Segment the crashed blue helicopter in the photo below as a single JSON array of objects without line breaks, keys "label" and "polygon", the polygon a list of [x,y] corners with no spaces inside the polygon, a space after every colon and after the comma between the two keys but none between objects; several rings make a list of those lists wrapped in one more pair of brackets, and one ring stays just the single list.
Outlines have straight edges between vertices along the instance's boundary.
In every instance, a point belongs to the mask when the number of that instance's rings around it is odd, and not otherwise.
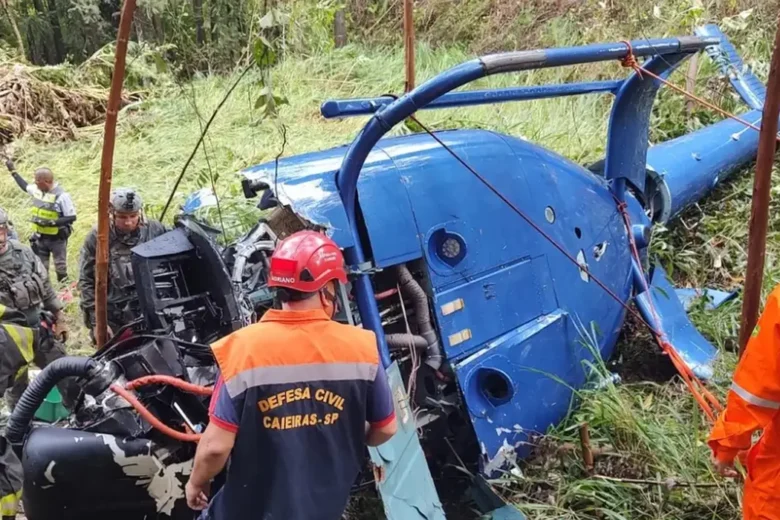
[{"label": "crashed blue helicopter", "polygon": [[[530,439],[562,419],[571,407],[572,389],[587,383],[586,361],[594,356],[582,342],[581,324],[597,324],[598,350],[604,359],[611,356],[627,313],[621,302],[635,302],[645,319],[669,341],[697,376],[709,379],[717,350],[694,328],[660,265],[644,268],[653,223],[669,221],[755,157],[759,133],[729,119],[648,149],[649,118],[659,82],[633,74],[622,80],[483,90],[454,90],[485,76],[542,68],[622,59],[629,49],[623,42],[571,48],[510,52],[477,58],[444,72],[401,97],[326,101],[320,110],[325,118],[372,115],[350,147],[300,155],[242,171],[248,193],[259,189],[304,220],[325,229],[344,250],[354,273],[353,289],[359,311],[353,318],[378,334],[380,352],[396,391],[401,430],[396,438],[372,452],[373,462],[385,467],[386,478],[379,485],[389,518],[444,518],[418,440],[418,428],[458,407],[466,411],[478,443],[481,473],[492,476],[529,452]],[[420,110],[589,94],[614,95],[604,160],[587,169],[526,140],[482,130],[457,130],[381,139],[392,128]],[[697,36],[632,42],[634,56],[645,59],[643,67],[665,78],[694,53],[706,49],[751,109],[741,117],[759,123],[766,89],[743,64],[735,49],[715,25],[697,29]],[[412,321],[423,359],[414,396],[403,395],[410,362],[398,334],[408,333]],[[411,301],[415,316],[393,321],[391,307],[399,302],[382,294],[398,285],[402,294],[417,295],[407,285],[410,269],[422,302]],[[627,229],[617,206],[626,203],[632,228]],[[641,260],[631,257],[629,233],[640,250]],[[445,368],[457,384],[451,385],[438,376]],[[615,299],[593,279],[601,280],[620,301]],[[437,443],[435,435],[422,443]]]},{"label": "crashed blue helicopter", "polygon": [[[67,373],[44,369],[12,416],[6,437],[23,458],[25,511],[30,520],[61,519],[64,510],[79,518],[144,518],[192,518],[182,494],[194,452],[191,444],[164,437],[110,390],[110,386],[152,374],[170,375],[203,385],[214,384],[215,371],[207,343],[253,321],[274,303],[266,282],[267,258],[279,238],[303,228],[324,229],[343,249],[351,271],[350,284],[340,288],[340,320],[373,330],[395,395],[399,432],[392,440],[369,453],[387,517],[394,520],[446,518],[432,474],[454,456],[478,467],[477,505],[496,520],[523,517],[490,493],[484,479],[507,470],[529,453],[536,437],[564,418],[572,406],[573,391],[589,382],[588,362],[611,357],[631,303],[699,378],[710,378],[717,351],[689,322],[684,305],[659,265],[650,266],[647,254],[653,225],[671,220],[756,156],[758,133],[730,119],[648,148],[650,113],[660,82],[632,73],[627,79],[485,90],[455,90],[484,76],[626,58],[630,50],[625,43],[502,53],[471,60],[438,75],[402,97],[327,101],[320,108],[325,118],[372,115],[350,146],[281,159],[241,171],[244,194],[270,213],[234,244],[218,248],[212,230],[193,217],[197,210],[215,203],[213,195],[200,191],[186,200],[174,230],[133,250],[133,271],[143,313],[139,330],[125,340],[120,332],[94,357],[73,364]],[[585,167],[526,140],[483,130],[453,130],[383,138],[389,130],[420,110],[593,94],[614,96],[604,161]],[[665,78],[691,55],[704,50],[716,61],[750,109],[742,118],[758,123],[766,91],[716,26],[707,25],[694,36],[630,42],[644,68]],[[207,403],[173,388],[136,389],[139,402],[170,427],[200,432],[208,419]],[[83,377],[83,398],[65,428],[29,427],[35,409],[59,377]],[[583,329],[597,331],[590,346],[583,341]],[[81,476],[88,473],[102,475],[88,483]]]}]

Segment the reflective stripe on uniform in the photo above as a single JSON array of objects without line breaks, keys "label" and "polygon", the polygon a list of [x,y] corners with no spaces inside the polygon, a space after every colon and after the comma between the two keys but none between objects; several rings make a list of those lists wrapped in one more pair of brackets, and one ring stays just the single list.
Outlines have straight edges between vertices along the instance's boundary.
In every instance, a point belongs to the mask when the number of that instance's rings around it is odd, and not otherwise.
[{"label": "reflective stripe on uniform", "polygon": [[19,503],[21,499],[22,494],[22,490],[19,490],[18,492],[7,495],[0,497],[0,516],[7,517],[5,516],[16,517],[19,507]]},{"label": "reflective stripe on uniform", "polygon": [[224,384],[231,398],[239,395],[249,388],[264,385],[299,383],[318,381],[335,381],[352,380],[373,381],[377,375],[378,365],[374,363],[314,363],[310,364],[269,366],[251,368],[237,374]]},{"label": "reflective stripe on uniform", "polygon": [[55,226],[47,226],[42,224],[43,222],[57,220],[60,216],[56,207],[57,198],[63,192],[59,186],[50,192],[44,194],[37,190],[32,196],[32,227],[34,231],[44,235],[57,235],[60,229]]},{"label": "reflective stripe on uniform", "polygon": [[0,305],[0,318],[1,320],[4,316],[7,308],[5,305],[1,304]]},{"label": "reflective stripe on uniform", "polygon": [[32,329],[26,327],[22,327],[10,324],[1,324],[3,328],[13,340],[26,363],[32,362],[34,355],[33,349],[34,337]]},{"label": "reflective stripe on uniform", "polygon": [[736,382],[732,382],[731,389],[734,392],[747,402],[754,405],[777,410],[780,409],[780,402],[762,398],[749,392],[737,384]]}]

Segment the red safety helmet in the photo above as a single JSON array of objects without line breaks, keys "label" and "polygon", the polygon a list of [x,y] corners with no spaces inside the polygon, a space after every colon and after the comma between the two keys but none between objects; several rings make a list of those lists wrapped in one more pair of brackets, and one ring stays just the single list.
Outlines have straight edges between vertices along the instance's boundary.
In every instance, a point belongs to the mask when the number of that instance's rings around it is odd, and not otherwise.
[{"label": "red safety helmet", "polygon": [[309,230],[295,233],[281,241],[277,246],[271,258],[269,274],[269,286],[286,288],[305,293],[313,293],[319,291],[331,280],[336,280],[346,284],[347,279],[342,252],[336,244],[328,237],[321,233]]}]

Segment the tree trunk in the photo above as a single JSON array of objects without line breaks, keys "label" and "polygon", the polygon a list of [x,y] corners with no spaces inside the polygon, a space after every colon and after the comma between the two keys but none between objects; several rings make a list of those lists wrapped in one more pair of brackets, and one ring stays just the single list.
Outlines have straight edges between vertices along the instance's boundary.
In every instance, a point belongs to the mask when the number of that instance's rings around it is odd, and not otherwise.
[{"label": "tree trunk", "polygon": [[[37,43],[36,47],[40,48],[35,50],[41,52],[35,52],[34,63],[39,64],[52,64],[55,62],[55,58],[52,54],[49,43],[50,37],[50,33],[40,34],[40,38],[36,38],[33,31],[28,31],[28,35],[31,39],[31,46],[36,43]],[[47,15],[41,0],[32,0],[32,2],[36,12],[35,16],[40,20],[43,21],[47,20]]]},{"label": "tree trunk", "polygon": [[203,7],[202,0],[192,0],[192,5],[193,9],[196,28],[196,41],[199,46],[204,44],[204,39],[203,16]]},{"label": "tree trunk", "polygon": [[10,4],[10,0],[3,0],[3,6],[5,10],[11,26],[15,35],[18,50],[21,59],[25,59],[26,56],[23,38],[19,29],[15,16],[13,12],[13,8]]},{"label": "tree trunk", "polygon": [[[686,76],[686,91],[692,94],[695,94],[696,81],[698,69],[698,54],[693,54],[690,59],[690,61]],[[689,118],[692,115],[695,108],[695,101],[689,98],[686,103],[686,110]]]},{"label": "tree trunk", "polygon": [[144,40],[144,31],[145,19],[143,9],[137,8],[134,13],[132,25],[131,30],[131,40],[134,34],[135,40],[140,45]]},{"label": "tree trunk", "polygon": [[347,35],[344,9],[340,9],[335,13],[334,24],[334,35],[335,47],[338,48],[343,47],[347,42]]},{"label": "tree trunk", "polygon": [[162,16],[156,14],[152,14],[152,24],[153,30],[155,37],[155,41],[158,45],[162,45],[165,41],[165,31],[164,22]]},{"label": "tree trunk", "polygon": [[211,34],[211,43],[217,43],[219,38],[218,30],[219,8],[217,4],[217,0],[209,0],[209,14]]},{"label": "tree trunk", "polygon": [[54,42],[54,47],[57,63],[61,63],[65,57],[65,50],[62,33],[59,20],[59,13],[58,15],[56,0],[48,0],[49,15],[49,19],[52,29],[52,34]]}]

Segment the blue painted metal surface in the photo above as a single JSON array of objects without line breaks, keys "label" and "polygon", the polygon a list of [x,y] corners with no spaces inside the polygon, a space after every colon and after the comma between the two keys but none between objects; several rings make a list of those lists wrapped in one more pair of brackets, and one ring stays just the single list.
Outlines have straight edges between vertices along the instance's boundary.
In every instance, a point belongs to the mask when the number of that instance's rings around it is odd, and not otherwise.
[{"label": "blue painted metal surface", "polygon": [[698,300],[703,298],[705,300],[704,305],[705,310],[712,310],[716,309],[725,303],[734,299],[737,295],[739,291],[730,291],[730,292],[713,289],[677,288],[675,291],[677,297],[687,312],[694,304]]},{"label": "blue painted metal surface", "polygon": [[405,520],[417,518],[423,518],[427,520],[443,520],[445,516],[432,479],[417,434],[414,416],[405,393],[403,380],[397,364],[393,363],[387,369],[388,378],[393,395],[398,426],[398,431],[389,441],[375,448],[369,448],[369,453],[373,464],[380,468],[384,476],[377,484],[385,504],[385,513],[388,520]]},{"label": "blue painted metal surface", "polygon": [[[717,351],[698,331],[688,319],[682,304],[677,297],[674,289],[665,272],[660,265],[655,265],[651,278],[648,291],[637,294],[636,301],[644,319],[662,333],[665,339],[676,347],[683,360],[699,378],[710,379],[713,373],[712,361],[717,355]],[[651,310],[650,303],[651,298],[656,311]],[[683,345],[687,348],[679,348]]]},{"label": "blue painted metal surface", "polygon": [[[754,159],[759,136],[758,132],[735,121],[728,119],[674,140],[653,146],[648,153],[647,164],[659,187],[657,221],[666,222],[678,215],[686,208],[697,201],[716,185]],[[708,25],[697,29],[697,34],[721,39],[720,45],[707,47],[707,53],[715,61],[748,106],[754,110],[739,114],[741,118],[757,126],[761,124],[761,111],[767,90],[754,74],[748,70],[732,45],[715,25]]]},{"label": "blue painted metal surface", "polygon": [[[597,355],[607,358],[612,353],[625,316],[625,308],[594,283],[590,276],[558,251],[428,134],[381,139],[390,128],[415,112],[451,96],[449,102],[479,102],[484,93],[458,98],[448,92],[486,75],[528,69],[622,58],[627,52],[625,44],[613,43],[576,48],[518,52],[487,56],[454,67],[393,102],[358,100],[356,108],[337,101],[333,112],[343,114],[377,110],[350,146],[281,160],[275,188],[273,163],[250,168],[245,175],[266,181],[297,214],[328,229],[352,265],[363,269],[353,281],[363,326],[376,332],[384,365],[391,366],[368,266],[386,267],[422,258],[434,315],[446,359],[455,372],[463,401],[480,445],[483,472],[490,474],[528,453],[529,441],[565,416],[572,403],[572,388],[581,387],[589,377],[587,362]],[[715,351],[691,324],[660,266],[656,267],[645,292],[646,277],[629,252],[627,232],[614,200],[626,202],[644,262],[648,229],[653,224],[638,200],[626,188],[629,184],[642,194],[647,174],[655,175],[664,201],[659,214],[669,217],[705,194],[719,180],[756,154],[755,142],[732,139],[735,144],[712,146],[733,129],[722,123],[647,150],[648,117],[658,84],[632,75],[621,86],[613,108],[603,177],[528,141],[485,131],[463,130],[436,133],[437,138],[473,168],[625,303],[635,294],[645,318],[679,349],[682,357],[702,376],[708,376]],[[666,76],[688,55],[720,40],[685,38],[634,42],[635,56],[654,56],[644,66]],[[382,489],[388,512],[418,510],[405,518],[428,518],[421,509],[435,511],[438,502],[401,480]],[[464,252],[453,260],[440,257],[439,246],[445,236],[456,237]],[[711,154],[683,167],[685,155],[696,149],[712,149]],[[424,460],[414,442],[405,451],[411,461]],[[598,334],[586,340],[581,331],[593,325]],[[395,447],[391,454],[371,453],[388,463],[395,458]],[[409,407],[402,392],[395,405]],[[425,468],[421,468],[423,481],[431,477]],[[421,499],[423,506],[407,507]]]},{"label": "blue painted metal surface", "polygon": [[[650,114],[660,82],[648,77],[643,78],[633,72],[618,92],[612,110],[608,132],[604,173],[607,180],[616,180],[614,194],[621,201],[625,188],[621,179],[630,183],[640,191],[644,191],[646,176],[646,168],[647,146],[649,131]],[[673,70],[690,54],[674,53],[664,56],[659,56],[648,61],[643,67],[659,75]]]},{"label": "blue painted metal surface", "polygon": [[720,45],[708,47],[706,50],[710,58],[719,65],[723,74],[727,76],[734,87],[750,108],[761,111],[766,95],[766,88],[760,81],[746,66],[734,47],[716,25],[710,24],[695,29],[698,36],[719,38],[721,41]]},{"label": "blue painted metal surface", "polygon": [[525,516],[513,506],[509,505],[505,505],[495,510],[490,513],[489,520],[525,520]]},{"label": "blue painted metal surface", "polygon": [[[735,121],[729,119],[676,139],[652,147],[648,153],[647,166],[654,174],[660,190],[658,220],[664,223],[680,214],[684,209],[698,201],[716,185],[754,159],[760,133]],[[750,122],[760,124],[761,115],[760,111],[752,111],[740,116]]]},{"label": "blue painted metal surface", "polygon": [[[446,94],[430,102],[424,109],[436,109],[501,103],[505,102],[558,97],[597,93],[614,93],[621,87],[622,80],[587,82],[553,85],[549,85],[466,91]],[[372,114],[393,102],[396,98],[388,96],[373,98],[334,100],[328,100],[321,105],[321,115],[326,118],[346,117]]]},{"label": "blue painted metal surface", "polygon": [[192,193],[187,198],[181,208],[181,213],[187,215],[191,215],[200,209],[217,205],[217,199],[213,191],[209,188],[202,188],[202,189]]}]

